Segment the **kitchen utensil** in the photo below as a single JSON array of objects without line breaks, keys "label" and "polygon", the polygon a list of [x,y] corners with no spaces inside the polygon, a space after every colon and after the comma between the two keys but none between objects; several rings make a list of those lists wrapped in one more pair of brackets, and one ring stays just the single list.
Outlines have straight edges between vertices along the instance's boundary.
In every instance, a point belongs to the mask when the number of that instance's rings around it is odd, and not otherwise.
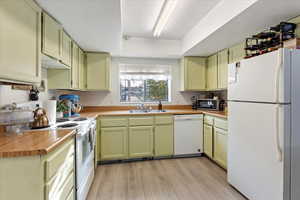
[{"label": "kitchen utensil", "polygon": [[31,124],[31,128],[36,129],[40,128],[44,128],[49,127],[49,121],[47,116],[46,113],[45,109],[38,107],[34,112],[34,120]]}]

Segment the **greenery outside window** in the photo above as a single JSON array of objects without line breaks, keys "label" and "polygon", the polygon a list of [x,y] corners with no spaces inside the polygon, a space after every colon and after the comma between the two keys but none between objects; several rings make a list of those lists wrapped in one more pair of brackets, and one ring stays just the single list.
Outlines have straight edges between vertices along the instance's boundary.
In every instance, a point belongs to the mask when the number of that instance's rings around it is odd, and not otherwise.
[{"label": "greenery outside window", "polygon": [[163,65],[154,65],[156,66],[150,65],[129,65],[120,65],[120,101],[127,103],[157,103],[158,101],[162,101],[167,102],[171,100],[170,97],[171,79],[170,75],[171,67]]}]

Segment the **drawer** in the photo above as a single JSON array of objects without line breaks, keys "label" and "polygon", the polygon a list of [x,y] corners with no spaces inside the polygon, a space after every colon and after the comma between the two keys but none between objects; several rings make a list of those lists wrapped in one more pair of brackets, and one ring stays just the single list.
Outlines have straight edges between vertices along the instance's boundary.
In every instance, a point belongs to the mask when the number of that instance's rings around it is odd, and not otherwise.
[{"label": "drawer", "polygon": [[113,118],[103,118],[100,120],[101,124],[101,127],[121,127],[128,126],[128,119],[126,118],[121,118],[117,117],[115,118],[111,117]]},{"label": "drawer", "polygon": [[153,117],[131,117],[133,118],[129,118],[129,125],[132,126],[142,126],[153,125]]},{"label": "drawer", "polygon": [[228,128],[228,123],[226,119],[219,118],[215,118],[214,125],[215,127],[220,128],[224,130],[227,130]]},{"label": "drawer", "polygon": [[206,124],[213,125],[214,123],[214,117],[207,115],[205,115],[204,118],[204,123]]},{"label": "drawer", "polygon": [[72,157],[70,157],[67,162],[65,162],[62,166],[62,170],[59,170],[54,176],[51,180],[46,183],[46,187],[45,190],[46,194],[56,192],[54,191],[61,187],[66,180],[73,171],[74,173],[74,158]]},{"label": "drawer", "polygon": [[67,200],[74,200],[75,198],[75,196],[74,187],[66,199]]},{"label": "drawer", "polygon": [[46,184],[45,193],[45,199],[48,200],[66,200],[67,198],[74,188],[75,182],[74,172],[72,171],[66,178],[65,180],[56,179],[50,183]]},{"label": "drawer", "polygon": [[159,125],[162,124],[172,124],[173,122],[173,117],[171,116],[155,116],[154,120],[155,118],[155,124]]},{"label": "drawer", "polygon": [[69,141],[57,150],[51,154],[50,155],[50,156],[46,158],[45,165],[45,176],[46,182],[50,180],[58,171],[63,170],[64,170],[65,167],[64,164],[67,163],[70,158],[73,159],[74,159],[74,141],[73,139]]}]

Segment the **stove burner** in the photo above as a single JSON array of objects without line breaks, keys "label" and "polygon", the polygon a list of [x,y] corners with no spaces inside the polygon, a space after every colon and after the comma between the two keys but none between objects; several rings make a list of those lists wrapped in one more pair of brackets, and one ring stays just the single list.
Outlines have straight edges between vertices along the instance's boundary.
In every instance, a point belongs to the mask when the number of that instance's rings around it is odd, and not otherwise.
[{"label": "stove burner", "polygon": [[72,128],[78,126],[78,124],[76,123],[69,123],[67,124],[63,124],[56,127],[60,128]]},{"label": "stove burner", "polygon": [[81,118],[77,118],[72,121],[85,121],[89,119],[85,117],[79,117]]},{"label": "stove burner", "polygon": [[68,118],[60,118],[56,119],[56,122],[58,123],[70,121]]}]

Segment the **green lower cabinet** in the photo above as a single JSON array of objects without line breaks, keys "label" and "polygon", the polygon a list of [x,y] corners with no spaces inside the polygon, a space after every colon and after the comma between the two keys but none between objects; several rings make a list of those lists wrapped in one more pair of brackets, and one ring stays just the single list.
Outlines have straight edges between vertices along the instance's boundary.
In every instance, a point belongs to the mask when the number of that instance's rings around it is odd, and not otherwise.
[{"label": "green lower cabinet", "polygon": [[214,127],[214,160],[219,164],[226,169],[227,167],[227,131],[219,128]]},{"label": "green lower cabinet", "polygon": [[130,127],[129,130],[129,158],[136,158],[149,157],[153,156],[153,126],[139,126],[135,127]]},{"label": "green lower cabinet", "polygon": [[212,125],[204,124],[204,153],[209,157],[212,159],[213,157],[213,127]]},{"label": "green lower cabinet", "polygon": [[155,143],[154,152],[154,156],[158,157],[161,156],[170,156],[174,154],[173,131],[173,125],[158,125],[155,127],[154,136],[154,145]]},{"label": "green lower cabinet", "polygon": [[128,158],[128,128],[126,127],[115,127],[111,128],[101,128],[100,148],[101,150],[101,160],[115,160],[124,159]]}]

